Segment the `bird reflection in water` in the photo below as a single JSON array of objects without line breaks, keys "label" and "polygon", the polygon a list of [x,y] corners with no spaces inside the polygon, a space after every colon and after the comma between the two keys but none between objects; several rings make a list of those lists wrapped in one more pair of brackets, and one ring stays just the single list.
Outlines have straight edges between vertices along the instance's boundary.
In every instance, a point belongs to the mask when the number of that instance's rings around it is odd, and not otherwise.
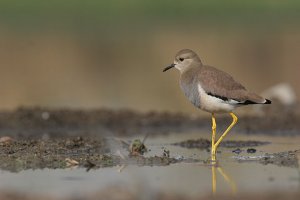
[{"label": "bird reflection in water", "polygon": [[212,164],[211,166],[212,174],[212,190],[213,196],[216,196],[217,192],[217,186],[216,188],[217,182],[217,172],[223,177],[226,182],[230,186],[231,190],[231,194],[234,196],[235,196],[237,192],[237,188],[235,183],[231,178],[223,169],[220,165],[216,164]]}]

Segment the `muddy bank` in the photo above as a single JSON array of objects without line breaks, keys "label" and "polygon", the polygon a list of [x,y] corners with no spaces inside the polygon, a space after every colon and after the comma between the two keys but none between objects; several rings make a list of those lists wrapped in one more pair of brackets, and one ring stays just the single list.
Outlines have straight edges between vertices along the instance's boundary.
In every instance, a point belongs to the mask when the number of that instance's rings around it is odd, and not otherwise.
[{"label": "muddy bank", "polygon": [[278,166],[282,166],[289,167],[299,168],[300,150],[297,150],[295,151],[282,152],[271,154],[266,154],[263,158],[259,159],[259,163],[267,165],[268,164],[274,164]]},{"label": "muddy bank", "polygon": [[[204,117],[187,115],[182,113],[154,112],[142,113],[131,110],[112,110],[108,109],[86,110],[51,109],[41,108],[20,108],[16,110],[7,112],[0,112],[0,136],[11,136],[15,138],[57,138],[73,136],[90,136],[94,137],[107,135],[120,136],[154,134],[166,134],[171,132],[182,133],[190,131],[205,130],[210,132],[211,126],[210,114]],[[253,134],[260,133],[274,135],[296,135],[300,134],[300,115],[297,109],[289,110],[278,110],[267,111],[264,116],[239,116],[239,121],[234,130],[243,133]],[[218,130],[224,129],[230,122],[230,117],[226,115],[217,115]]]},{"label": "muddy bank", "polygon": [[[166,166],[175,163],[183,162],[188,163],[196,162],[199,163],[206,163],[206,160],[202,160],[187,158],[180,156],[175,158],[170,156],[170,152],[166,149],[162,146],[161,151],[158,155],[152,156],[145,156],[130,145],[114,139],[102,138],[93,139],[86,137],[74,137],[76,138],[56,139],[50,139],[46,140],[38,139],[16,140],[11,140],[0,143],[0,169],[15,172],[28,169],[41,169],[45,168],[54,169],[61,169],[73,167],[79,167],[86,168],[87,170],[107,167],[133,165],[144,166]],[[299,151],[290,151],[281,153],[271,154],[266,153],[264,156],[236,156],[237,161],[255,161],[264,164],[273,164],[281,166],[294,167],[298,167]],[[255,147],[268,144],[268,142],[252,141],[229,141],[221,142],[221,146],[232,149],[232,156],[239,155],[238,150],[245,152],[250,155],[256,152]],[[198,148],[210,152],[210,141],[205,139],[199,139],[197,140],[189,140],[173,144],[188,148]],[[112,144],[111,140],[115,140],[115,143],[119,143],[118,146]],[[177,154],[178,152],[171,152]]]},{"label": "muddy bank", "polygon": [[[256,153],[255,147],[265,145],[271,144],[270,142],[258,141],[233,141],[227,140],[220,143],[220,147],[232,149],[232,154],[238,161],[242,162],[253,161],[258,162],[265,165],[269,164],[273,164],[279,166],[299,168],[300,150],[283,152],[275,153],[266,153],[263,155],[250,155]],[[186,148],[196,148],[210,152],[211,144],[210,140],[200,138],[196,140],[188,140],[172,144]],[[242,152],[246,152],[249,156],[238,156]]]},{"label": "muddy bank", "polygon": [[58,138],[74,136],[91,136],[95,137],[100,136],[119,136],[140,135],[144,135],[148,133],[155,134],[164,134],[170,132],[183,132],[186,130],[191,130],[205,127],[206,121],[179,113],[174,113],[176,114],[166,112],[160,113],[155,112],[141,113],[130,110],[118,110],[102,109],[85,111],[83,110],[73,110],[63,109],[51,110],[43,108],[21,108],[10,112],[0,112],[0,135],[22,138]]},{"label": "muddy bank", "polygon": [[179,159],[171,158],[162,150],[161,155],[149,157],[145,157],[137,154],[132,155],[129,149],[122,149],[121,147],[116,152],[116,149],[112,149],[106,139],[94,139],[77,137],[72,139],[36,140],[33,139],[29,140],[18,140],[7,143],[0,143],[0,169],[15,172],[28,169],[40,169],[47,168],[51,169],[75,167],[83,167],[89,169],[93,168],[94,169],[105,167],[111,167],[119,165],[161,166],[173,163],[190,161],[192,160],[186,160],[182,158]]},{"label": "muddy bank", "polygon": [[[130,110],[113,110],[103,109],[86,111],[61,109],[55,110],[51,110],[43,108],[21,108],[14,111],[6,112],[0,112],[0,136],[7,136],[5,137],[0,137],[0,168],[5,170],[14,171],[18,171],[27,169],[58,168],[66,168],[72,166],[84,167],[88,169],[131,164],[144,166],[161,165],[167,165],[178,162],[199,162],[199,160],[184,160],[185,158],[176,159],[169,157],[169,152],[163,150],[159,155],[151,157],[135,156],[129,154],[129,146],[112,147],[111,142],[106,141],[107,136],[128,136],[163,135],[172,132],[183,133],[197,130],[201,131],[205,130],[210,131],[210,118],[190,116],[178,113],[159,113],[155,112],[141,113]],[[295,134],[299,134],[300,127],[300,118],[297,114],[298,113],[283,112],[279,115],[272,112],[267,112],[267,117],[251,116],[240,117],[240,121],[236,128],[243,133],[260,133],[276,135]],[[250,154],[255,153],[256,149],[251,147],[268,144],[268,142],[260,141],[225,141],[220,144],[222,147],[233,148],[232,153],[234,155],[239,154],[242,150]],[[273,163],[271,164],[286,163],[286,166],[295,166],[295,160],[290,153],[286,155],[284,154],[268,156],[261,162],[264,164]],[[200,139],[184,141],[176,144],[183,147],[205,149],[209,152],[210,144],[209,140]],[[218,128],[226,127],[231,119],[222,117],[218,119]],[[283,161],[283,158],[291,159],[291,162]],[[124,149],[127,149],[124,154]]]},{"label": "muddy bank", "polygon": [[10,171],[19,171],[27,169],[36,169],[49,168],[53,169],[60,168],[66,168],[67,164],[66,159],[70,159],[75,160],[80,164],[90,158],[98,159],[102,159],[106,161],[104,157],[99,157],[108,151],[110,151],[104,147],[104,140],[96,140],[84,139],[79,137],[73,139],[51,140],[17,140],[13,141],[8,144],[1,144],[0,149],[1,158],[0,167],[2,169]]},{"label": "muddy bank", "polygon": [[235,159],[239,162],[257,162],[261,164],[267,165],[270,164],[276,165],[282,167],[286,167],[299,168],[300,158],[300,150],[296,150],[294,151],[288,151],[275,153],[269,154],[271,153],[266,153],[263,155],[240,156],[234,156]]}]

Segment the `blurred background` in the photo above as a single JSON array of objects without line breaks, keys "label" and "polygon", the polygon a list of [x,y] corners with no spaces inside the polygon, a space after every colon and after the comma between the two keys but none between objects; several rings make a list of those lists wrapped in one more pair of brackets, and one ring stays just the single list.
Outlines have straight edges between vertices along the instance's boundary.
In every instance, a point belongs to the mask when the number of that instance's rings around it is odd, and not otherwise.
[{"label": "blurred background", "polygon": [[289,82],[299,96],[300,55],[300,1],[292,0],[263,0],[242,1],[236,0],[222,1],[212,0],[208,1],[156,0],[147,1],[131,0],[84,0],[54,0],[50,1],[28,0],[0,0],[0,109],[12,109],[22,106],[34,106],[80,108],[87,109],[104,107],[111,108],[131,108],[141,111],[165,111],[198,112],[183,96],[178,83],[179,73],[174,69],[163,74],[162,69],[173,61],[175,53],[183,48],[194,49],[200,56],[203,63],[215,66],[231,74],[249,89],[259,93],[276,84],[283,82]]}]

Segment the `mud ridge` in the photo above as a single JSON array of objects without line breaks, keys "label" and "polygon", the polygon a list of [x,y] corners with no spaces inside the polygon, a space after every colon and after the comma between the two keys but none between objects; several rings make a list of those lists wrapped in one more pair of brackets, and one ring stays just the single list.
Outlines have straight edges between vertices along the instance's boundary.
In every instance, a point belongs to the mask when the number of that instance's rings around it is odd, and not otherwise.
[{"label": "mud ridge", "polygon": [[[220,145],[221,147],[230,148],[252,147],[260,146],[263,145],[270,144],[270,142],[252,141],[251,140],[247,141],[238,141],[226,140],[228,141],[223,141]],[[211,142],[210,140],[199,138],[201,139],[193,140],[188,140],[176,143],[173,143],[173,145],[176,145],[187,148],[194,148],[205,149],[209,149],[211,146]]]},{"label": "mud ridge", "polygon": [[[149,112],[143,113],[132,110],[119,110],[105,109],[83,110],[59,109],[53,109],[34,107],[23,107],[10,111],[0,111],[0,136],[10,136],[14,138],[58,138],[74,136],[88,136],[95,137],[111,135],[116,136],[143,135],[148,134],[157,135],[171,133],[182,133],[190,131],[206,131],[210,132],[211,124],[209,115],[203,117],[179,113],[163,112]],[[266,112],[265,116],[239,116],[239,121],[234,130],[242,133],[255,134],[260,133],[272,135],[300,135],[300,113],[294,108],[293,112],[284,110]],[[229,116],[225,115],[217,115],[217,121],[218,127],[221,130],[227,127],[231,120]]]}]

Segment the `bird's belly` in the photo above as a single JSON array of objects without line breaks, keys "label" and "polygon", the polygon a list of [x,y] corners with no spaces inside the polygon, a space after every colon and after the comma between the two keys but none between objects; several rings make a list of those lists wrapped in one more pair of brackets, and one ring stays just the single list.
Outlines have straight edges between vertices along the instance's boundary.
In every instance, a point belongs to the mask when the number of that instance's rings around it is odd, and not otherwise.
[{"label": "bird's belly", "polygon": [[235,107],[232,105],[223,101],[224,100],[219,99],[215,97],[210,96],[206,94],[202,96],[201,95],[200,102],[200,106],[199,108],[205,111],[212,113],[224,113],[231,112]]},{"label": "bird's belly", "polygon": [[230,104],[230,103],[216,97],[208,95],[201,86],[200,84],[194,84],[192,85],[181,85],[181,87],[185,95],[194,106],[208,112],[213,113],[222,113],[231,112],[235,107],[234,105]]},{"label": "bird's belly", "polygon": [[200,109],[201,109],[208,112],[215,113],[224,113],[231,112],[235,107],[235,105],[231,104],[227,101],[225,101],[221,99],[207,94],[201,86],[202,85],[198,84],[198,88],[200,99]]}]

